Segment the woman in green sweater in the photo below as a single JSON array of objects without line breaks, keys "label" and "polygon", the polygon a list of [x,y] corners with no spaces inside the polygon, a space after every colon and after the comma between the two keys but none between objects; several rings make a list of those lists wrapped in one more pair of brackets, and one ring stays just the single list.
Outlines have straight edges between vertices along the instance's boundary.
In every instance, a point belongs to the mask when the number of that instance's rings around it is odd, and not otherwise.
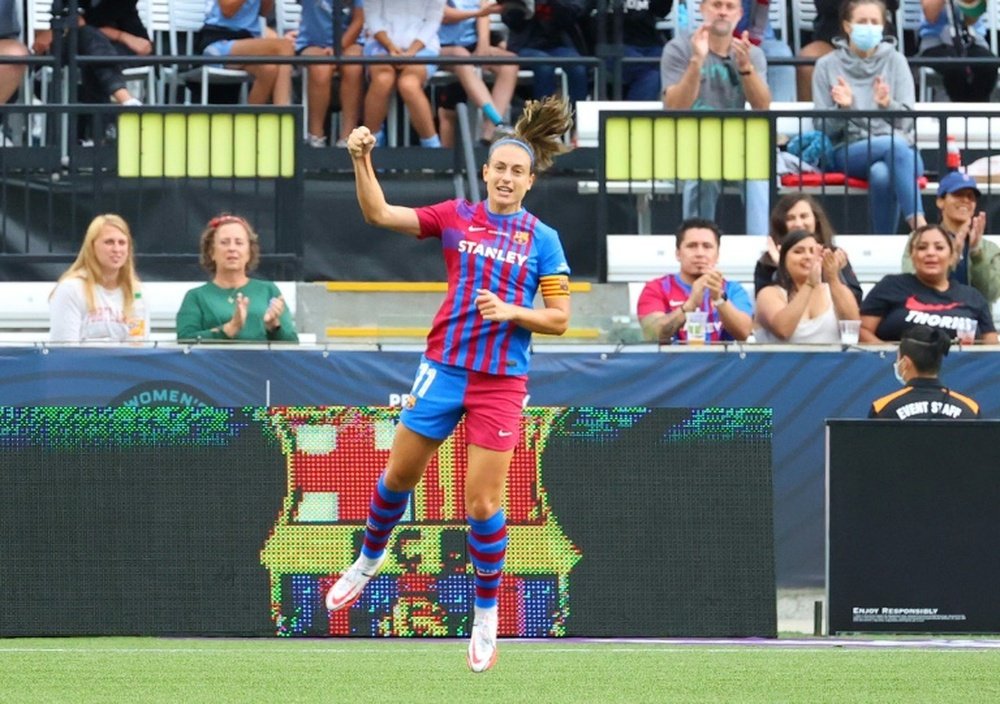
[{"label": "woman in green sweater", "polygon": [[213,277],[211,281],[187,292],[176,317],[178,342],[238,341],[243,342],[299,342],[291,315],[286,307],[280,291],[273,282],[250,278],[248,274],[259,262],[260,249],[258,236],[243,217],[225,214],[212,218],[201,237],[200,256],[201,264]]}]

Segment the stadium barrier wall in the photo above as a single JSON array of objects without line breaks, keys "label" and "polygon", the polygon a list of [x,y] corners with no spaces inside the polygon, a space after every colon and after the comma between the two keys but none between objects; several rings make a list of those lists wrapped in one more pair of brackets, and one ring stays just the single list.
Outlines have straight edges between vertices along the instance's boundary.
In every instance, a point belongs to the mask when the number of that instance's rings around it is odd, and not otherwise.
[{"label": "stadium barrier wall", "polygon": [[[807,351],[801,348],[733,347],[727,352],[711,348],[696,352],[683,348],[630,347],[619,351],[609,345],[596,351],[567,351],[566,347],[547,349],[534,355],[530,384],[531,405],[672,408],[739,408],[768,407],[773,409],[774,514],[776,574],[779,587],[816,587],[824,585],[824,421],[829,418],[863,418],[872,400],[897,388],[890,366],[895,356],[893,348]],[[415,351],[339,351],[311,348],[253,349],[162,347],[155,348],[70,348],[6,347],[0,357],[0,400],[7,406],[98,406],[167,404],[189,406],[395,406],[409,389],[420,355]],[[978,349],[955,351],[946,358],[942,374],[948,385],[971,394],[981,403],[985,418],[1000,418],[1000,354]]]}]

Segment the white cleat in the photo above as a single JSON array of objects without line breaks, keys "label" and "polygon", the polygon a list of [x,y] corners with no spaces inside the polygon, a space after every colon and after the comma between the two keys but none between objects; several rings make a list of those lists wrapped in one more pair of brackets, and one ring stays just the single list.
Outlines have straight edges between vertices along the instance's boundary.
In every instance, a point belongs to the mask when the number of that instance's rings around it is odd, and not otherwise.
[{"label": "white cleat", "polygon": [[382,556],[373,563],[367,558],[360,556],[351,567],[347,569],[327,593],[325,601],[327,609],[331,612],[338,611],[349,607],[357,601],[366,585],[377,574],[387,557],[387,553],[383,552]]},{"label": "white cleat", "polygon": [[476,610],[474,622],[467,655],[467,661],[470,669],[474,672],[484,672],[493,667],[497,659],[497,646],[498,612],[496,608],[490,609]]}]

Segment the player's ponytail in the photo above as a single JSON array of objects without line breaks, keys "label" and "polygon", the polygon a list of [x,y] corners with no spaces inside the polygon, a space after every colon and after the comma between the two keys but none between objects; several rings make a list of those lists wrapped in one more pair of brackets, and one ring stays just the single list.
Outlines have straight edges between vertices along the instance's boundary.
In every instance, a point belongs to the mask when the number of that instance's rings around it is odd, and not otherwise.
[{"label": "player's ponytail", "polygon": [[562,140],[562,136],[572,128],[573,121],[568,102],[552,95],[541,100],[527,102],[520,117],[514,127],[513,137],[528,144],[533,151],[533,171],[540,172],[550,168],[554,157],[569,150]]}]

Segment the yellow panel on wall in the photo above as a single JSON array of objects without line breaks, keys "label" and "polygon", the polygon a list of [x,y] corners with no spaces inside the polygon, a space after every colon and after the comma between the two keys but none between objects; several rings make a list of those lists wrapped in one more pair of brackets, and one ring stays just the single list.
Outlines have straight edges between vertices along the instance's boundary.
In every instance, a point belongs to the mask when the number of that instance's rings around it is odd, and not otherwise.
[{"label": "yellow panel on wall", "polygon": [[654,178],[658,180],[673,180],[677,174],[677,153],[678,149],[677,122],[674,118],[659,118],[654,121],[653,132],[653,143],[655,147],[653,155],[654,164],[653,169]]},{"label": "yellow panel on wall", "polygon": [[745,119],[728,119],[722,122],[719,146],[721,157],[721,171],[722,177],[728,180],[745,180],[746,138]]},{"label": "yellow panel on wall", "polygon": [[208,114],[193,114],[187,116],[187,176],[195,178],[207,178],[210,174],[210,120]]},{"label": "yellow panel on wall", "polygon": [[679,118],[677,122],[677,135],[676,139],[677,149],[677,174],[680,179],[697,179],[700,171],[699,152],[700,118]]},{"label": "yellow panel on wall", "polygon": [[605,145],[606,180],[692,180],[697,179],[720,180],[767,180],[770,176],[771,162],[770,125],[767,118],[729,117],[724,118],[711,116],[677,118],[666,116],[661,118],[635,117],[610,118],[607,122]]},{"label": "yellow panel on wall", "polygon": [[294,176],[295,166],[295,118],[291,115],[281,115],[281,146],[280,173],[281,177],[290,178]]},{"label": "yellow panel on wall", "polygon": [[774,153],[774,149],[771,143],[771,129],[769,120],[765,118],[752,118],[746,120],[747,138],[747,155],[746,159],[748,180],[769,180],[771,176],[771,166]]},{"label": "yellow panel on wall", "polygon": [[163,114],[151,114],[145,113],[140,115],[140,177],[157,177],[163,174]]},{"label": "yellow panel on wall", "polygon": [[167,177],[182,177],[187,175],[187,120],[184,114],[165,114],[164,119],[164,158],[163,175]]},{"label": "yellow panel on wall", "polygon": [[258,141],[257,122],[258,116],[247,114],[235,115],[232,140],[233,144],[233,164],[234,172],[237,177],[252,177],[257,175],[257,153]]},{"label": "yellow panel on wall", "polygon": [[635,180],[647,180],[652,178],[653,154],[653,120],[649,118],[633,118],[630,125],[629,155],[630,163],[630,179]]},{"label": "yellow panel on wall", "polygon": [[118,149],[118,175],[123,178],[133,178],[139,176],[140,164],[140,128],[139,117],[137,113],[128,112],[119,115],[117,130],[118,137],[117,141]]},{"label": "yellow panel on wall", "polygon": [[722,146],[723,122],[721,118],[701,118],[698,122],[699,126],[698,135],[699,157],[699,174],[702,179],[717,180],[722,177],[724,151]]},{"label": "yellow panel on wall", "polygon": [[148,110],[120,114],[118,121],[118,172],[120,177],[174,178],[187,177],[287,178],[295,176],[295,116],[290,114],[156,112]]},{"label": "yellow panel on wall", "polygon": [[210,161],[210,176],[215,177],[230,177],[234,175],[233,153],[234,147],[234,116],[229,114],[211,114],[210,119],[210,143],[209,147]]},{"label": "yellow panel on wall", "polygon": [[606,179],[611,180],[630,180],[629,153],[629,128],[631,119],[626,117],[608,119],[606,123],[605,146],[605,161]]}]

